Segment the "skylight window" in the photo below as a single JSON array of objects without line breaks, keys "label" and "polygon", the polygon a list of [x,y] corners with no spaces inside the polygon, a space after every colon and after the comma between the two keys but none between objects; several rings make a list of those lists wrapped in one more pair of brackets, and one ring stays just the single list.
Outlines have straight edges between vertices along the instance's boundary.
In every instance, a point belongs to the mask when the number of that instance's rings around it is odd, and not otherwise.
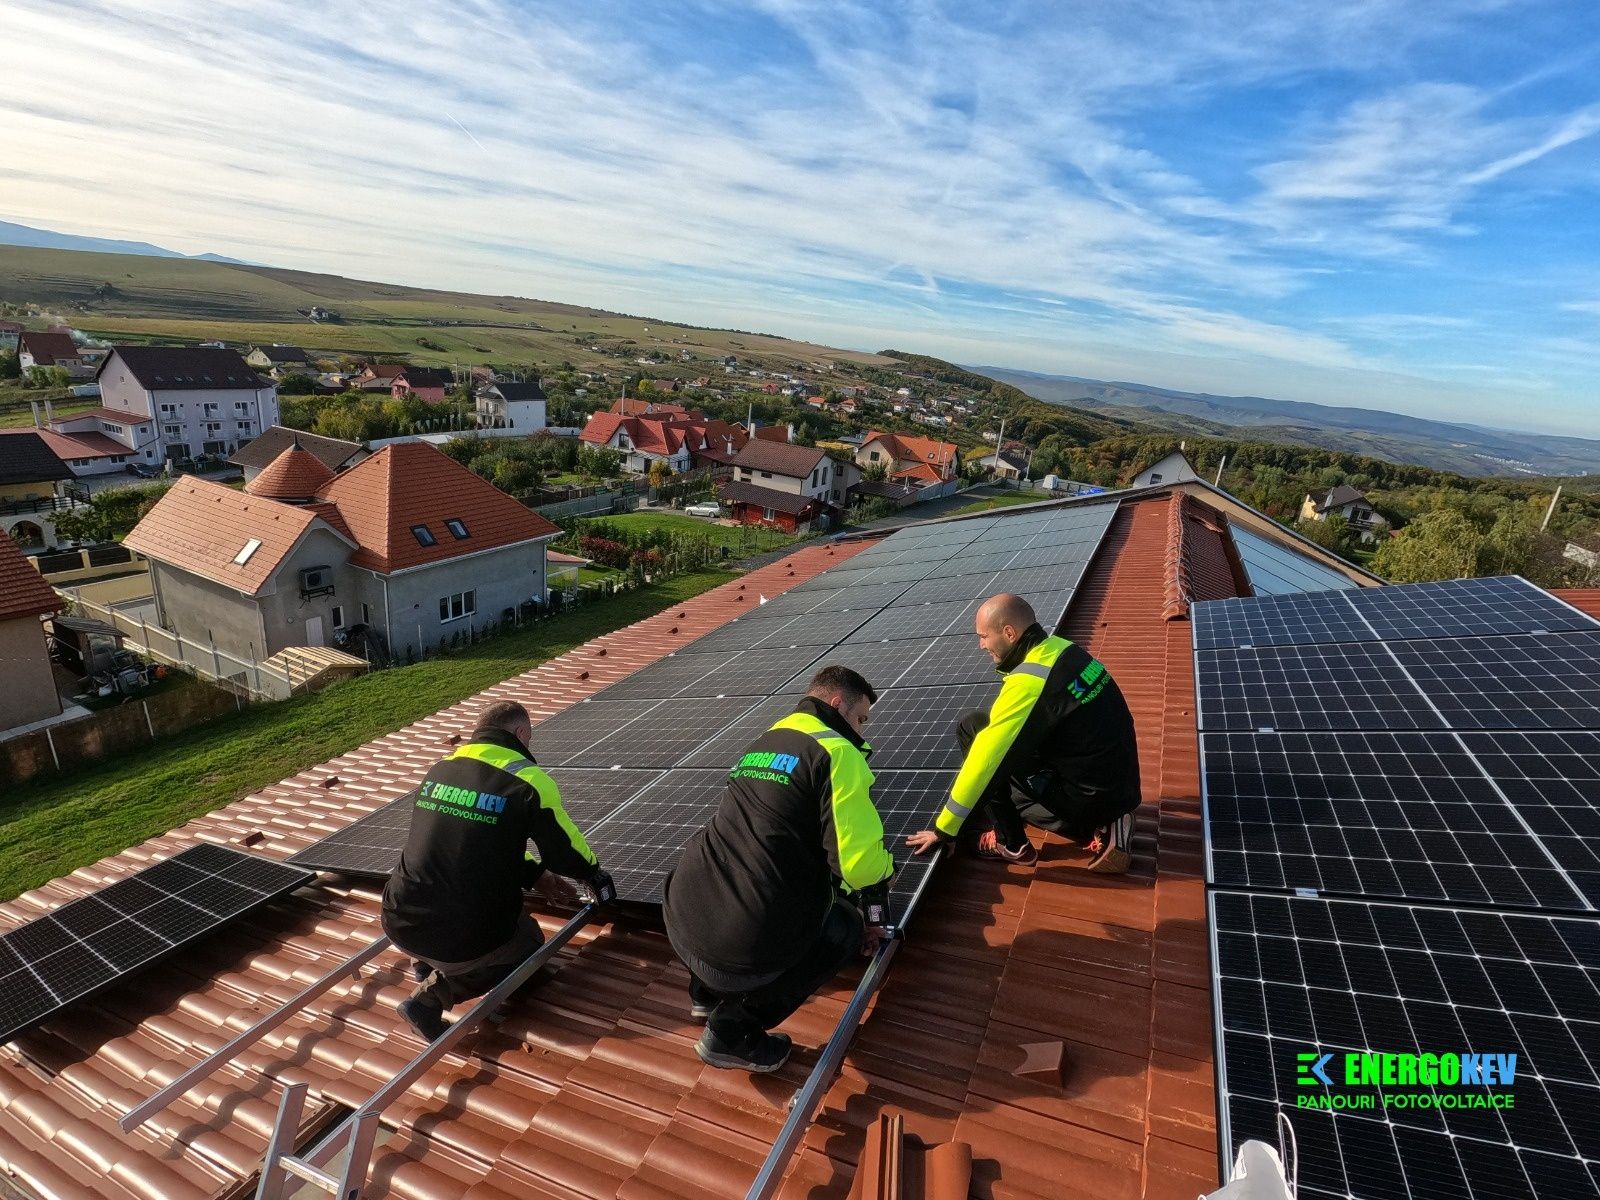
[{"label": "skylight window", "polygon": [[469,537],[469,532],[463,521],[458,518],[451,518],[446,520],[445,524],[452,535],[459,540],[464,540]]},{"label": "skylight window", "polygon": [[233,559],[234,564],[244,565],[262,544],[261,539],[250,538]]},{"label": "skylight window", "polygon": [[426,547],[436,545],[436,539],[429,529],[424,525],[412,526],[410,530],[420,545]]}]

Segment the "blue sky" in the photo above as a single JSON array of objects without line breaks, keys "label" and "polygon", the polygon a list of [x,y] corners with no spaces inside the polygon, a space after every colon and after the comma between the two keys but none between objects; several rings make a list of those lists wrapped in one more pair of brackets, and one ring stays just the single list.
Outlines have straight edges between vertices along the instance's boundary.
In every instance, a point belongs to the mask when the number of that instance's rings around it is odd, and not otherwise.
[{"label": "blue sky", "polygon": [[872,349],[895,345],[957,360],[1190,389],[1380,407],[1436,417],[1600,437],[1600,6],[1589,0],[1331,0],[1315,5],[1219,0],[987,3],[678,0],[674,5],[437,0],[425,3],[7,0],[7,36],[0,40],[0,219],[366,278],[534,296]]}]

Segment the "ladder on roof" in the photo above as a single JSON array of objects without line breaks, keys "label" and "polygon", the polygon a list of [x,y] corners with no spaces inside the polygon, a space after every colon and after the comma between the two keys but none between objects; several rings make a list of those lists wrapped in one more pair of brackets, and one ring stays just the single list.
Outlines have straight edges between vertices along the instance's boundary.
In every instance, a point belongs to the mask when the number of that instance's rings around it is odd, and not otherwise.
[{"label": "ladder on roof", "polygon": [[[535,973],[599,912],[600,902],[592,899],[505,979],[483,997],[340,1124],[302,1155],[293,1154],[310,1086],[303,1082],[286,1085],[267,1147],[256,1195],[257,1200],[285,1200],[298,1181],[308,1182],[340,1200],[358,1200],[364,1187],[382,1113]],[[200,1081],[231,1061],[238,1052],[283,1024],[340,981],[353,975],[392,944],[387,936],[379,936],[138,1105],[118,1121],[124,1133],[138,1128]],[[347,1150],[344,1164],[335,1171],[329,1165]]]}]

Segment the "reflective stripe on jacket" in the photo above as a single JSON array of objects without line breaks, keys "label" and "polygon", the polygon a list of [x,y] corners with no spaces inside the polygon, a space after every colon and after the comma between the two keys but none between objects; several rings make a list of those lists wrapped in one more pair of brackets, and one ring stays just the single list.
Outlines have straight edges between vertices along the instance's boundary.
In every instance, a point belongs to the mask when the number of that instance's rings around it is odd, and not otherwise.
[{"label": "reflective stripe on jacket", "polygon": [[832,729],[814,715],[798,711],[775,723],[770,730],[794,730],[811,736],[827,752],[829,760],[829,793],[824,832],[831,866],[848,891],[854,891],[881,883],[894,872],[894,859],[885,846],[883,824],[869,794],[875,779],[865,756],[845,735]]}]

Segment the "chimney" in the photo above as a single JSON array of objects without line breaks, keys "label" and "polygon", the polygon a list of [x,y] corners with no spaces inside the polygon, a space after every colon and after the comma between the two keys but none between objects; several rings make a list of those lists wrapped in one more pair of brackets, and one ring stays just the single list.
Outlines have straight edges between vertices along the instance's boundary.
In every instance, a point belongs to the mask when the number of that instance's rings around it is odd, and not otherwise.
[{"label": "chimney", "polygon": [[49,400],[44,400],[44,406],[46,423],[50,423],[54,421],[53,406],[53,402]]},{"label": "chimney", "polygon": [[37,400],[30,400],[30,404],[32,412],[33,427],[38,428],[42,426],[39,404]]}]

